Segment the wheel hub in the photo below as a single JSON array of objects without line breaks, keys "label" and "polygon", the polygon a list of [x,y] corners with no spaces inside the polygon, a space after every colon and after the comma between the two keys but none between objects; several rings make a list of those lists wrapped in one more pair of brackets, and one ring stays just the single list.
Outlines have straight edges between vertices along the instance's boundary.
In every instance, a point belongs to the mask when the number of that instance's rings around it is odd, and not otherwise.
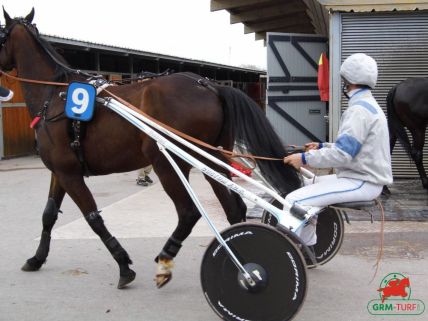
[{"label": "wheel hub", "polygon": [[268,277],[267,273],[263,267],[258,264],[254,263],[248,263],[244,265],[245,270],[247,271],[254,283],[252,286],[242,272],[238,271],[238,282],[241,287],[245,290],[253,293],[261,292],[267,286],[268,282]]}]

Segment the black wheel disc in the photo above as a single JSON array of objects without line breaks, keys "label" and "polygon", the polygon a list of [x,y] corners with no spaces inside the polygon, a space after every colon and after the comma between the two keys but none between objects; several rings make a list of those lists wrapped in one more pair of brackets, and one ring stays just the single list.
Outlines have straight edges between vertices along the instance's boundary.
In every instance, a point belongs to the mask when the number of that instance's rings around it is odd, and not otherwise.
[{"label": "black wheel disc", "polygon": [[219,242],[215,239],[211,242],[204,255],[201,266],[201,282],[204,294],[209,304],[220,317],[226,320],[278,321],[289,320],[297,313],[305,298],[307,285],[306,270],[301,253],[290,239],[270,226],[264,224],[250,223],[241,223],[224,230],[221,234],[240,262],[252,276],[254,280],[260,279],[255,288],[249,289],[240,272]]},{"label": "black wheel disc", "polygon": [[[317,234],[317,242],[314,246],[315,256],[318,264],[323,265],[332,259],[337,253],[342,245],[344,234],[344,224],[342,216],[339,211],[328,207],[318,214],[316,234]],[[273,226],[277,226],[278,222],[274,216],[268,211],[264,210],[262,216],[262,223]],[[278,200],[273,199],[269,202],[274,206],[279,208],[283,205]],[[305,260],[308,268],[316,267],[310,259],[305,255]]]},{"label": "black wheel disc", "polygon": [[[322,212],[318,214],[317,227],[317,242],[314,246],[315,254],[316,259],[318,264],[324,264],[331,260],[335,256],[339,250],[342,244],[344,235],[344,224],[343,219],[339,211],[332,208],[325,208]],[[307,262],[309,268],[312,263]]]}]

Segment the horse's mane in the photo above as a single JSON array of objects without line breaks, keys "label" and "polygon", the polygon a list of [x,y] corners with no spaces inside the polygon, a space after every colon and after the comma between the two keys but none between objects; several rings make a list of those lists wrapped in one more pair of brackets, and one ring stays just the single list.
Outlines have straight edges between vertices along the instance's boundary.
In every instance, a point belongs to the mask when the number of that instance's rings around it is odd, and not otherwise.
[{"label": "horse's mane", "polygon": [[35,25],[30,23],[22,18],[13,18],[13,24],[19,24],[25,27],[28,32],[47,54],[50,57],[56,68],[55,76],[56,80],[67,79],[69,74],[72,70],[67,62],[63,56],[59,54],[55,48],[45,39],[41,35]]},{"label": "horse's mane", "polygon": [[[37,39],[42,47],[48,52],[50,52],[52,56],[53,56],[65,66],[67,67],[71,67],[70,66],[63,56],[57,52],[57,51],[46,39],[42,38],[43,37],[39,35]],[[64,70],[64,67],[60,65],[58,66],[62,67]]]}]

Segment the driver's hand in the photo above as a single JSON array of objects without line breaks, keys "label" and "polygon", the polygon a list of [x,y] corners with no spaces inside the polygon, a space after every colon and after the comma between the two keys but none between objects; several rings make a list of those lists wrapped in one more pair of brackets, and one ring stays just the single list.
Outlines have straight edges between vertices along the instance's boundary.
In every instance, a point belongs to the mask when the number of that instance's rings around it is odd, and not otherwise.
[{"label": "driver's hand", "polygon": [[311,150],[319,149],[319,143],[317,142],[312,142],[305,144],[305,149],[306,151]]},{"label": "driver's hand", "polygon": [[288,156],[283,159],[284,164],[292,165],[294,167],[298,170],[300,170],[300,168],[303,164],[302,161],[302,157],[301,153],[295,153],[297,154],[292,154]]}]

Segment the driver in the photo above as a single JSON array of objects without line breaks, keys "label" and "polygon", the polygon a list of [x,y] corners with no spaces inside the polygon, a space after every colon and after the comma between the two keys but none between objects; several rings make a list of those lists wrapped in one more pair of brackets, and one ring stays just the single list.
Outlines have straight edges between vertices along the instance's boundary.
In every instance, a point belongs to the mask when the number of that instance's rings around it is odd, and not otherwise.
[{"label": "driver", "polygon": [[[287,195],[286,199],[289,203],[307,206],[325,206],[337,203],[359,201],[369,201],[378,197],[381,193],[384,185],[391,184],[393,180],[392,175],[388,127],[385,115],[370,91],[375,87],[378,73],[376,61],[365,53],[357,53],[348,57],[341,66],[340,74],[344,82],[343,91],[348,100],[348,108],[343,112],[336,141],[332,143],[309,143],[305,145],[306,152],[291,155],[284,158],[284,163],[292,165],[297,169],[304,165],[316,168],[335,168],[335,174],[316,177],[312,183],[296,190]],[[300,235],[306,245],[311,246],[316,244],[316,220],[312,220],[302,230]]]}]

